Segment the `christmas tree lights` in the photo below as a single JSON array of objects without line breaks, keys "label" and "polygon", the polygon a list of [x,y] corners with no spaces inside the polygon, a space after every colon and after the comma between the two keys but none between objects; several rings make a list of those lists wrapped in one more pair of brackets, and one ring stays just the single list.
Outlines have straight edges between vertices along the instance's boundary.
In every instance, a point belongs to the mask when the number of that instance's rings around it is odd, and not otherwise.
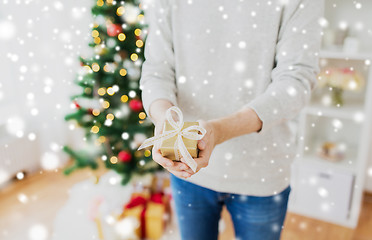
[{"label": "christmas tree lights", "polygon": [[85,129],[85,138],[92,143],[93,149],[74,150],[68,146],[64,147],[65,152],[69,154],[73,160],[73,165],[65,169],[65,173],[68,174],[77,169],[85,167],[90,167],[94,169],[98,167],[97,161],[104,161],[106,167],[115,170],[123,176],[123,184],[127,184],[133,174],[142,174],[159,170],[159,166],[153,161],[149,150],[136,151],[139,145],[147,138],[153,135],[154,130],[151,122],[147,118],[142,105],[139,83],[142,63],[144,59],[143,51],[146,28],[143,11],[139,2],[135,0],[128,1],[98,0],[91,9],[94,19],[93,28],[91,34],[92,40],[89,45],[95,53],[89,58],[80,57],[82,70],[76,80],[76,84],[83,88],[82,93],[71,97],[76,111],[64,117],[68,121],[75,121],[76,125]]}]

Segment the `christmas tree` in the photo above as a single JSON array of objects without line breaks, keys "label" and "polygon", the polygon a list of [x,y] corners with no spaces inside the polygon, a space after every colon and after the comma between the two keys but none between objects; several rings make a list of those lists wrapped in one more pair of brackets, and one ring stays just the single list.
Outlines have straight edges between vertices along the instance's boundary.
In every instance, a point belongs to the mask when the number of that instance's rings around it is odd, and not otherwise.
[{"label": "christmas tree", "polygon": [[75,150],[68,146],[63,147],[73,160],[73,165],[65,169],[66,175],[77,169],[89,166],[94,169],[98,167],[97,161],[104,161],[106,167],[114,170],[123,176],[122,184],[127,184],[133,174],[142,174],[159,170],[159,166],[153,161],[150,150],[136,151],[139,145],[147,138],[153,135],[154,130],[151,122],[146,117],[140,97],[139,82],[142,64],[144,60],[143,48],[146,29],[145,28],[143,11],[139,2],[135,0],[126,1],[98,0],[92,8],[94,22],[91,34],[92,40],[89,45],[94,53],[91,58],[80,57],[82,69],[76,80],[76,84],[83,88],[82,93],[71,97],[76,111],[64,117],[68,121],[75,121],[78,126],[83,128],[85,132],[85,138],[99,151],[92,151],[91,149]]}]

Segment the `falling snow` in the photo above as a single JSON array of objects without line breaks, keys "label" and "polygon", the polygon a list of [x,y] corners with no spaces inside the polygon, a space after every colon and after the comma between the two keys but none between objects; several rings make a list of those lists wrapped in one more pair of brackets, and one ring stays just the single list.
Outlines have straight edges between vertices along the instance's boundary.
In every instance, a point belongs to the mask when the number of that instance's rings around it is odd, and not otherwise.
[{"label": "falling snow", "polygon": [[[57,110],[65,108],[66,104],[50,98],[56,94],[61,87],[62,78],[58,76],[58,68],[63,72],[75,73],[77,52],[84,52],[80,45],[85,45],[80,42],[85,39],[84,33],[88,26],[87,16],[90,14],[86,7],[78,6],[71,7],[63,1],[54,1],[45,6],[37,5],[39,9],[36,16],[31,16],[24,21],[24,27],[17,23],[17,15],[9,15],[0,20],[0,43],[7,43],[12,42],[16,47],[5,54],[8,65],[17,70],[14,77],[16,87],[24,97],[27,108],[26,112],[43,126],[45,125],[44,119],[49,112],[43,107],[43,103],[48,99],[56,112],[51,113],[59,118]],[[24,116],[6,116],[6,133],[19,138],[25,137],[31,142],[39,140],[43,135],[26,125]],[[44,170],[53,170],[61,164],[59,153],[61,147],[56,143],[60,135],[49,139],[51,143],[48,151],[43,153],[40,161]],[[61,13],[66,15],[66,22],[50,29],[44,29],[43,35],[32,29],[39,24],[48,20],[50,15]],[[27,229],[30,240],[41,240],[49,238],[49,233],[45,225],[36,223]],[[139,224],[133,219],[116,223],[115,229],[122,237],[131,235],[126,229],[131,229]],[[129,12],[125,17],[129,24],[134,23],[139,11],[128,3],[125,10]],[[242,50],[247,48],[248,42],[237,39],[237,43],[233,41],[224,43],[226,48],[231,49],[237,47]],[[335,131],[346,128],[347,124],[340,119],[334,119],[330,122]],[[245,72],[247,67],[244,61],[232,62],[234,70],[239,73]],[[246,91],[255,87],[255,81],[251,79],[246,79],[239,90]],[[7,99],[7,91],[10,87],[0,85],[0,103]],[[362,123],[365,117],[363,112],[357,112],[352,114],[352,119],[357,123]],[[33,64],[41,59],[46,59],[54,64],[56,69],[49,69],[42,64]],[[27,204],[31,198],[24,193],[18,193],[17,200],[23,204]],[[317,189],[318,195],[323,198],[329,197],[329,191],[320,185]],[[216,10],[225,21],[230,18],[223,6],[219,6]],[[127,116],[131,110],[124,106],[115,115],[115,117]],[[290,86],[285,90],[289,96],[296,97],[299,93],[296,88]],[[340,20],[337,24],[340,29],[345,30],[351,27],[350,22]],[[321,18],[318,22],[321,27],[326,28],[332,26],[327,18]],[[9,175],[5,170],[0,168],[0,184],[8,179]],[[323,211],[330,211],[334,203],[328,201],[320,206]],[[358,31],[367,30],[367,24],[362,22],[356,22],[355,27]],[[329,107],[332,101],[331,96],[323,96],[320,102]],[[37,45],[23,53],[16,49],[20,46],[35,45]],[[292,31],[307,35],[307,30],[293,26]],[[363,9],[362,3],[354,1],[354,7],[360,13]],[[306,230],[310,225],[302,221],[298,223],[299,229]],[[113,177],[108,180],[111,185],[116,185],[120,183],[120,179]],[[189,79],[184,76],[179,76],[177,82],[184,85]],[[204,85],[212,84],[213,78],[206,80],[204,71],[202,81]],[[233,153],[227,152],[222,156],[228,161],[233,159]],[[145,135],[135,135],[134,139],[138,143],[144,140]],[[23,92],[26,83],[34,87],[31,92]],[[251,11],[250,16],[254,19],[261,17],[257,11]],[[260,22],[250,24],[252,30],[261,28]],[[112,86],[108,93],[112,94],[121,90],[116,86]],[[105,221],[109,224],[114,224],[113,216],[106,216]],[[15,177],[21,181],[26,175],[22,172],[18,172]],[[123,132],[121,136],[124,141],[130,137],[127,132]],[[134,71],[127,74],[135,78],[141,73]],[[282,227],[274,223],[271,230],[277,231]],[[367,59],[363,61],[366,67],[371,66],[371,60]],[[317,179],[309,179],[310,185],[317,185]],[[289,4],[290,0],[279,0],[280,4],[285,5]],[[102,24],[106,20],[98,17],[95,22]],[[107,47],[113,47],[115,42],[106,41]],[[132,91],[128,94],[131,98],[136,97],[136,92]],[[301,45],[304,50],[309,49],[309,43]],[[291,51],[282,51],[281,56],[287,56]],[[24,1],[25,5],[38,4],[31,1]],[[217,95],[208,93],[208,97],[217,99]],[[54,42],[55,46],[50,43],[41,47],[42,42]],[[69,128],[73,131],[77,126],[70,123]],[[111,126],[112,120],[106,120],[105,125]],[[372,167],[366,172],[372,178]],[[220,230],[224,228],[224,222],[220,220]],[[207,28],[204,33],[213,33],[211,29]],[[61,45],[65,48],[61,52],[57,45]],[[213,75],[211,70],[206,72],[209,77]],[[273,114],[278,114],[278,109],[272,109]],[[281,201],[280,197],[275,196],[274,201]],[[187,0],[188,5],[194,4],[192,0]],[[12,4],[3,0],[4,6]],[[274,5],[272,1],[268,1],[267,6]],[[213,53],[217,50],[211,48],[207,50]],[[317,116],[323,116],[323,112],[318,111]],[[261,183],[266,183],[267,179],[261,178]],[[318,126],[314,123],[310,123],[314,129]],[[268,147],[263,147],[263,152],[268,151]],[[224,179],[228,179],[228,174],[223,174]],[[107,160],[107,156],[103,155],[102,160]],[[302,3],[299,8],[307,8]],[[277,143],[272,143],[272,147],[277,147]],[[278,168],[277,172],[282,172],[283,168]],[[103,46],[95,50],[102,51]],[[195,97],[196,93],[192,91],[191,95]],[[275,164],[275,160],[271,160],[270,164]],[[316,231],[323,231],[319,226]],[[42,51],[34,51],[37,47]],[[82,215],[83,210],[77,212]],[[278,6],[277,11],[282,10]],[[262,69],[262,65],[256,66]],[[47,75],[53,74],[53,78]],[[333,4],[334,9],[338,6]],[[310,149],[305,145],[305,149]]]}]

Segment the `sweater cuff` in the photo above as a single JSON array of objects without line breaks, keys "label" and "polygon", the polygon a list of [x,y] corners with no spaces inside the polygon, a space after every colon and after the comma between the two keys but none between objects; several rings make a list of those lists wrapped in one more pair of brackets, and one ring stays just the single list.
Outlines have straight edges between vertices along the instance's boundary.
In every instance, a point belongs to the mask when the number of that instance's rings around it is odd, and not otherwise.
[{"label": "sweater cuff", "polygon": [[278,105],[274,98],[270,99],[267,98],[267,96],[263,95],[255,99],[245,106],[246,107],[253,109],[262,122],[262,126],[258,133],[264,133],[270,129],[279,122],[280,122],[280,119],[278,115],[278,108],[273,107]]}]

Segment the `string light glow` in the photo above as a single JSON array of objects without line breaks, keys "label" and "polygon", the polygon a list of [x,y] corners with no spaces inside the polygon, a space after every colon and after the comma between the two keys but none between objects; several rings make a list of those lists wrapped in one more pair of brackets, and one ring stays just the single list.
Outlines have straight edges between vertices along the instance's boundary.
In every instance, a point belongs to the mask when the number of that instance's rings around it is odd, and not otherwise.
[{"label": "string light glow", "polygon": [[113,88],[111,87],[110,87],[107,89],[107,93],[111,96],[115,94],[115,92]]},{"label": "string light glow", "polygon": [[110,70],[110,69],[109,65],[106,64],[103,69],[104,69],[105,72],[109,72]]},{"label": "string light glow", "polygon": [[102,7],[104,4],[103,0],[98,0],[97,2],[97,6]]},{"label": "string light glow", "polygon": [[92,37],[96,38],[97,37],[99,36],[99,32],[97,30],[93,30],[92,33]]},{"label": "string light glow", "polygon": [[99,88],[97,91],[100,96],[102,96],[106,94],[106,89],[102,87],[103,88]]},{"label": "string light glow", "polygon": [[143,156],[144,155],[143,152],[139,151],[136,151],[134,154],[134,156],[138,158]]},{"label": "string light glow", "polygon": [[101,39],[99,37],[95,37],[97,38],[94,38],[94,43],[96,44],[100,44],[101,43]]},{"label": "string light glow", "polygon": [[85,72],[90,72],[91,70],[91,68],[87,65],[86,65],[82,68],[84,68]]},{"label": "string light glow", "polygon": [[144,119],[146,118],[146,114],[144,112],[140,112],[139,114],[139,118],[143,120]]},{"label": "string light glow", "polygon": [[124,103],[128,101],[128,96],[126,95],[122,95],[121,97],[121,101]]},{"label": "string light glow", "polygon": [[145,150],[144,155],[146,156],[144,157],[149,157],[151,155],[151,151],[149,150]]},{"label": "string light glow", "polygon": [[106,137],[104,136],[100,136],[98,139],[98,140],[100,143],[104,143],[106,141]]},{"label": "string light glow", "polygon": [[84,92],[87,94],[91,94],[92,93],[92,89],[87,87],[87,88],[84,89]]},{"label": "string light glow", "polygon": [[116,156],[112,156],[110,159],[110,161],[112,164],[116,164],[118,162],[118,158]]},{"label": "string light glow", "polygon": [[125,10],[123,6],[120,6],[117,10],[117,15],[120,16],[124,14]]},{"label": "string light glow", "polygon": [[92,113],[94,116],[98,116],[100,114],[100,110],[98,109],[94,109],[93,108]]},{"label": "string light glow", "polygon": [[135,29],[134,33],[135,33],[136,36],[140,36],[142,31],[140,30],[142,29],[137,29],[139,28]]},{"label": "string light glow", "polygon": [[130,57],[132,61],[137,61],[138,59],[138,55],[135,53],[133,53],[133,55],[132,53]]},{"label": "string light glow", "polygon": [[124,41],[126,39],[126,35],[124,33],[120,33],[118,36],[118,38],[120,41]]},{"label": "string light glow", "polygon": [[97,63],[93,63],[92,65],[92,69],[94,72],[98,72],[100,69],[99,65]]},{"label": "string light glow", "polygon": [[111,114],[107,114],[106,118],[109,120],[114,120],[114,115],[110,113]]},{"label": "string light glow", "polygon": [[140,21],[144,20],[144,16],[145,15],[141,14],[139,15],[138,16],[138,21]]},{"label": "string light glow", "polygon": [[120,72],[119,72],[121,76],[125,76],[127,74],[127,70],[125,69],[121,69]]},{"label": "string light glow", "polygon": [[97,126],[93,126],[91,129],[91,132],[94,133],[98,133],[99,132],[99,128]]},{"label": "string light glow", "polygon": [[143,46],[143,41],[141,40],[137,40],[136,42],[136,46],[140,48]]},{"label": "string light glow", "polygon": [[107,109],[108,108],[110,107],[110,103],[108,101],[104,101],[102,104],[103,108]]}]

